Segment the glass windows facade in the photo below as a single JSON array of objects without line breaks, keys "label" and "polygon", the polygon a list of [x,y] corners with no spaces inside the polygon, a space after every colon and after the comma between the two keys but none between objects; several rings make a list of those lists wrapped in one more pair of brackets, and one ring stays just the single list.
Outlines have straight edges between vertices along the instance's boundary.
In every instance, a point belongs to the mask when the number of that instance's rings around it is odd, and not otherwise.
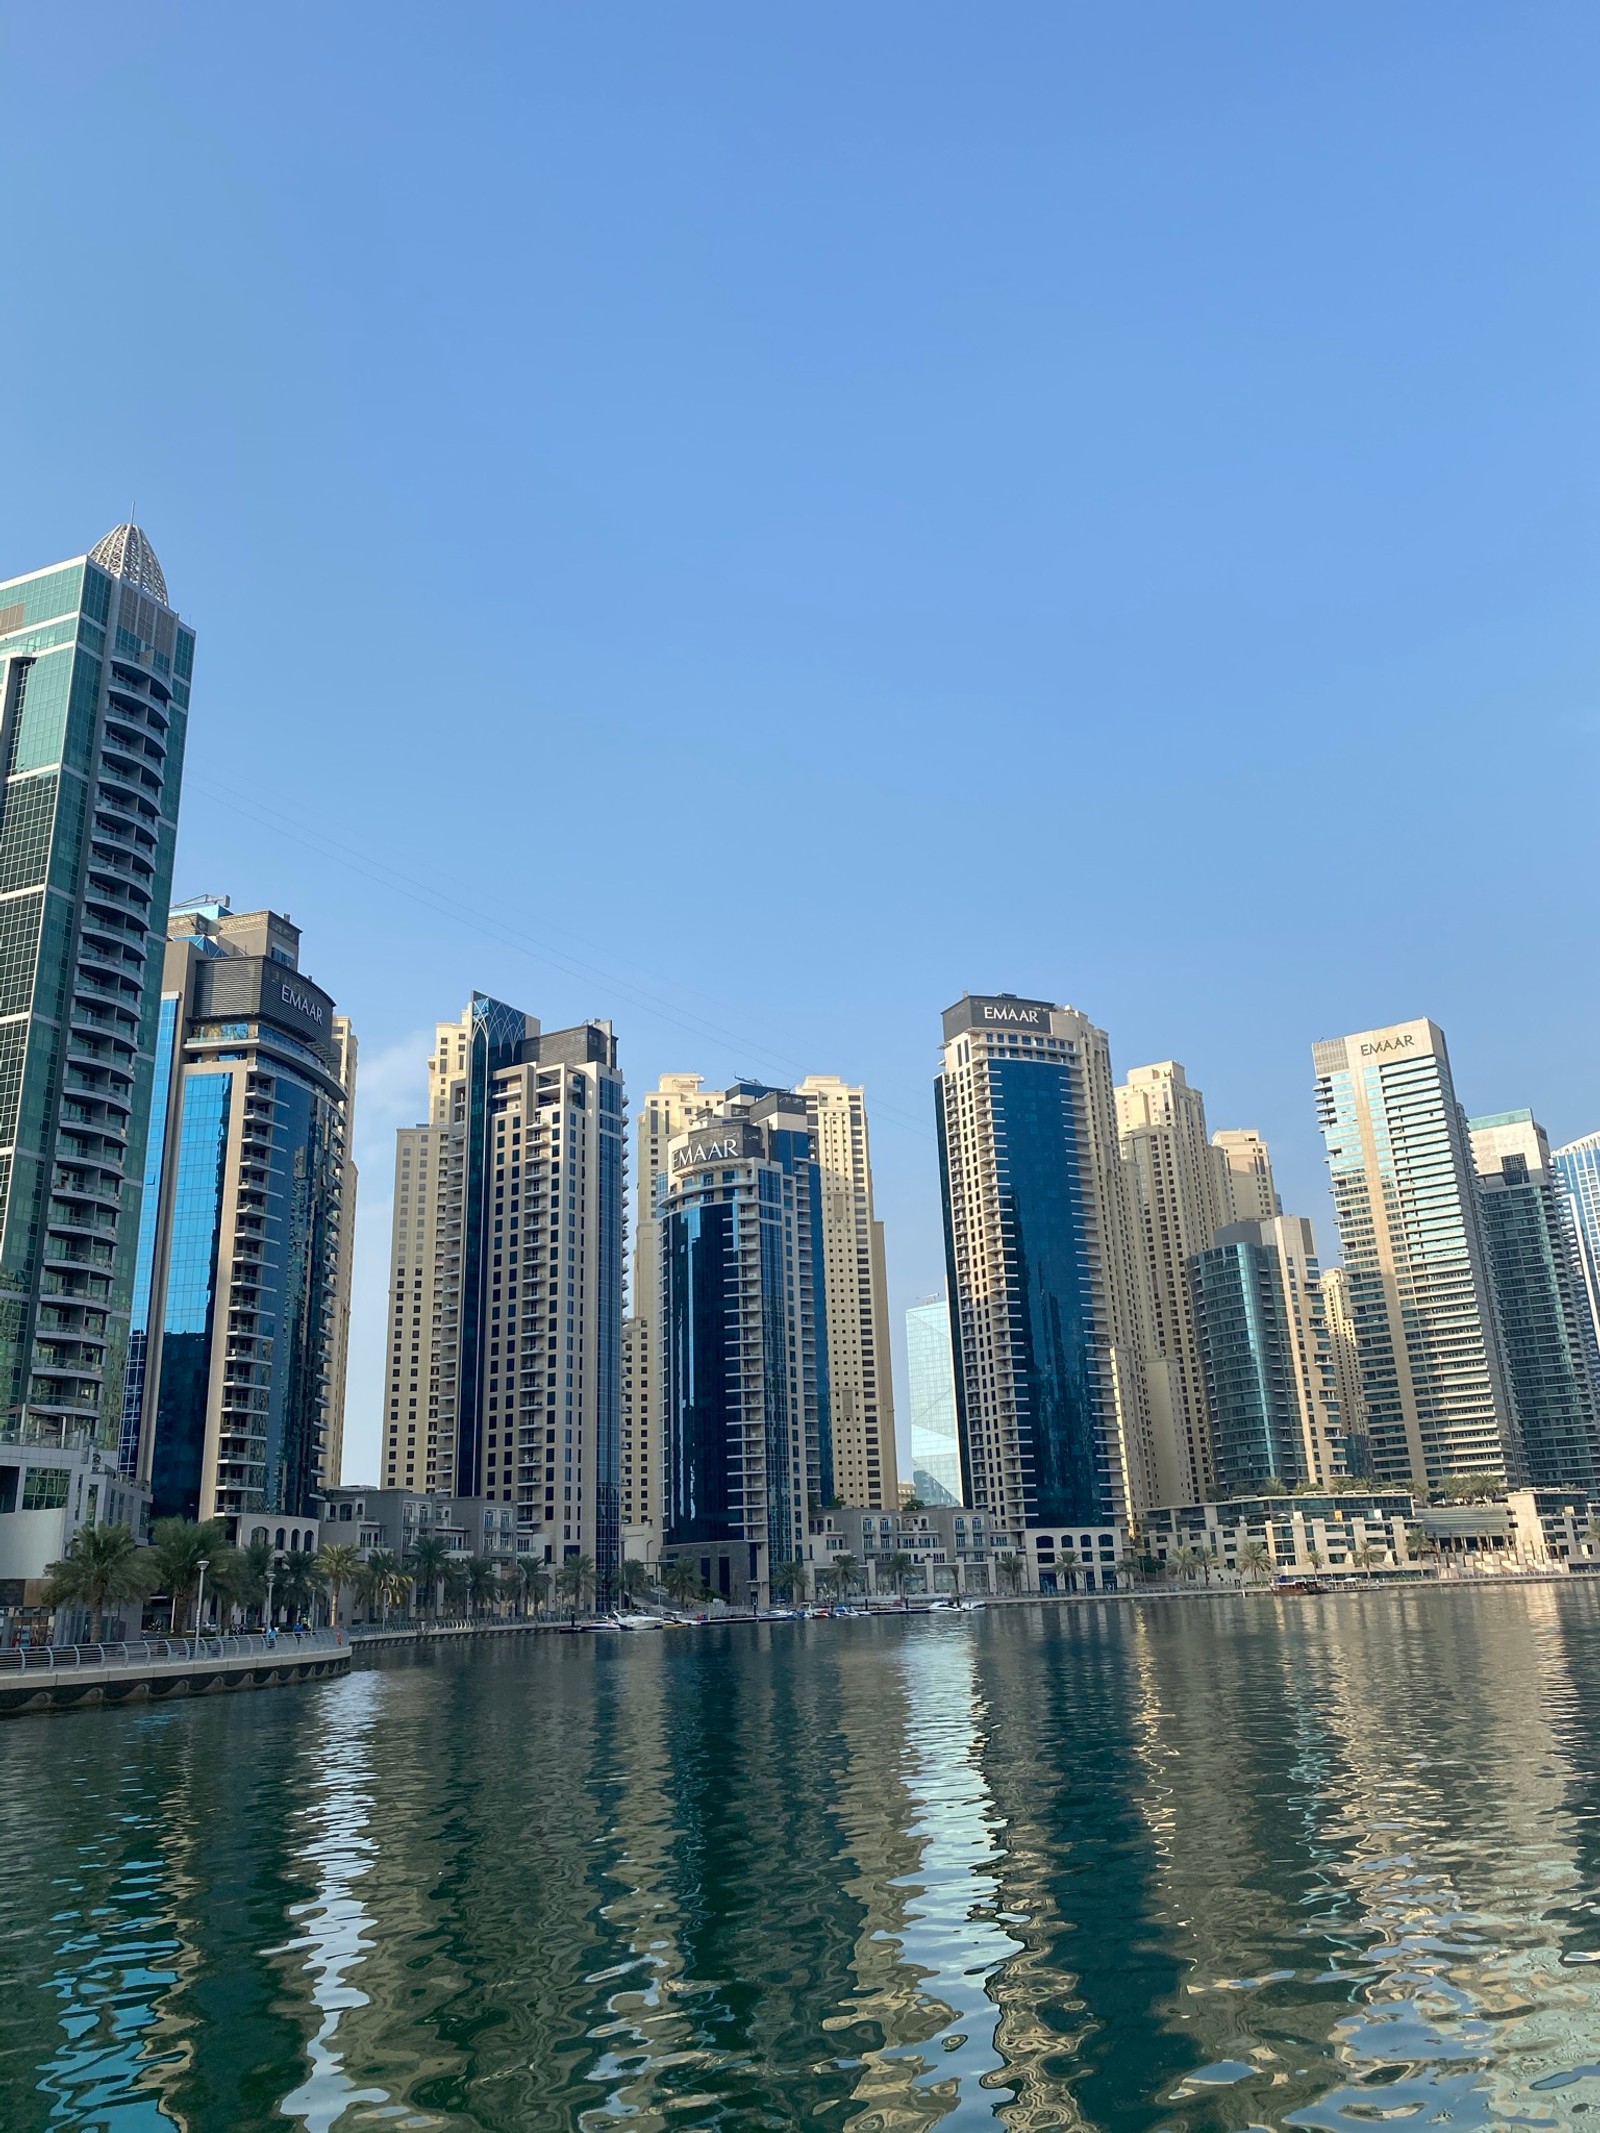
[{"label": "glass windows facade", "polygon": [[916,1494],[925,1502],[942,1505],[964,1503],[948,1304],[941,1300],[912,1306],[905,1313],[913,1484]]},{"label": "glass windows facade", "polygon": [[[109,1454],[119,1449],[141,1205],[140,1189],[186,709],[175,703],[157,653],[176,641],[176,616],[145,587],[82,560],[0,586],[0,1281],[0,1402],[10,1431],[47,1444],[91,1440]],[[124,624],[133,646],[120,661],[102,655]],[[119,555],[150,554],[141,538],[115,545]]]},{"label": "glass windows facade", "polygon": [[227,1189],[229,1124],[236,1080],[232,1070],[185,1077],[179,1123],[165,1284],[161,1365],[152,1473],[154,1516],[194,1516],[199,1502],[206,1443],[213,1340],[215,1334],[222,1213]]},{"label": "glass windows facade", "polygon": [[1313,1478],[1307,1467],[1296,1385],[1298,1365],[1278,1254],[1262,1245],[1241,1241],[1216,1246],[1191,1261],[1195,1322],[1212,1428],[1216,1492],[1224,1498],[1248,1493],[1265,1481],[1278,1480],[1290,1489]]}]

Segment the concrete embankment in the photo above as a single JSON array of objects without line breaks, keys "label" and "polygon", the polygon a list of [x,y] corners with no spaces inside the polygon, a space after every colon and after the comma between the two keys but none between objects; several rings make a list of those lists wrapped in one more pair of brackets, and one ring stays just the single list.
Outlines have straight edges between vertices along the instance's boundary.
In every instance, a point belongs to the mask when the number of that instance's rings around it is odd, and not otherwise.
[{"label": "concrete embankment", "polygon": [[171,1699],[301,1683],[347,1673],[353,1658],[351,1643],[336,1633],[322,1632],[297,1638],[281,1635],[273,1644],[259,1636],[156,1640],[124,1645],[0,1652],[0,1717]]}]

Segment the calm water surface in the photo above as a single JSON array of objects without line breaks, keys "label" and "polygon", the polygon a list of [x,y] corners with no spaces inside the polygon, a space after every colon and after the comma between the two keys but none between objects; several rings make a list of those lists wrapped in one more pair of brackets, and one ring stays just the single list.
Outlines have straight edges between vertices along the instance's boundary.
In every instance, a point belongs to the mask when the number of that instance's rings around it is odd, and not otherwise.
[{"label": "calm water surface", "polygon": [[1175,2129],[1586,2126],[1600,2091],[1600,1591],[1539,1585],[1518,1590],[994,1610],[976,1617],[776,1626],[635,1637],[520,1639],[395,1658],[336,1683],[174,1708],[17,1720],[1,1730],[0,2129],[228,2133],[275,2129],[837,2129],[866,2133],[1098,2127]]}]

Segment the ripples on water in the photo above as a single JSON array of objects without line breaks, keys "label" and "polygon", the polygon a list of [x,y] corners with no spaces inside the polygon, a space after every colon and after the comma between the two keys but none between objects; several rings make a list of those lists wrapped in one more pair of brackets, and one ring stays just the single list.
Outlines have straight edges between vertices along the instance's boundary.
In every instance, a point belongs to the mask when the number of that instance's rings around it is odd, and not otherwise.
[{"label": "ripples on water", "polygon": [[1225,2133],[1260,2128],[1572,2126],[1600,2107],[1600,1591],[1543,1584],[1522,1589],[999,1609],[971,1618],[776,1626],[627,1638],[545,1638],[401,1657],[337,1683],[181,1707],[17,1721],[2,1731],[0,2129],[125,2133],[357,2133],[357,2129],[598,2133],[809,2127],[867,2133],[1099,2127]]}]

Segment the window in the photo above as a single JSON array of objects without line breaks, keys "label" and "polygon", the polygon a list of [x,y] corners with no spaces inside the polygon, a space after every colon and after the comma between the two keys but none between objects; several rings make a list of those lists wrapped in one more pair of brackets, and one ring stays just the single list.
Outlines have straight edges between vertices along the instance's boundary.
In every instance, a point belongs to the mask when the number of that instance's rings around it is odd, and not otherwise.
[{"label": "window", "polygon": [[64,1507],[68,1500],[69,1476],[65,1468],[33,1468],[28,1471],[24,1483],[21,1506],[22,1510],[48,1510]]}]

